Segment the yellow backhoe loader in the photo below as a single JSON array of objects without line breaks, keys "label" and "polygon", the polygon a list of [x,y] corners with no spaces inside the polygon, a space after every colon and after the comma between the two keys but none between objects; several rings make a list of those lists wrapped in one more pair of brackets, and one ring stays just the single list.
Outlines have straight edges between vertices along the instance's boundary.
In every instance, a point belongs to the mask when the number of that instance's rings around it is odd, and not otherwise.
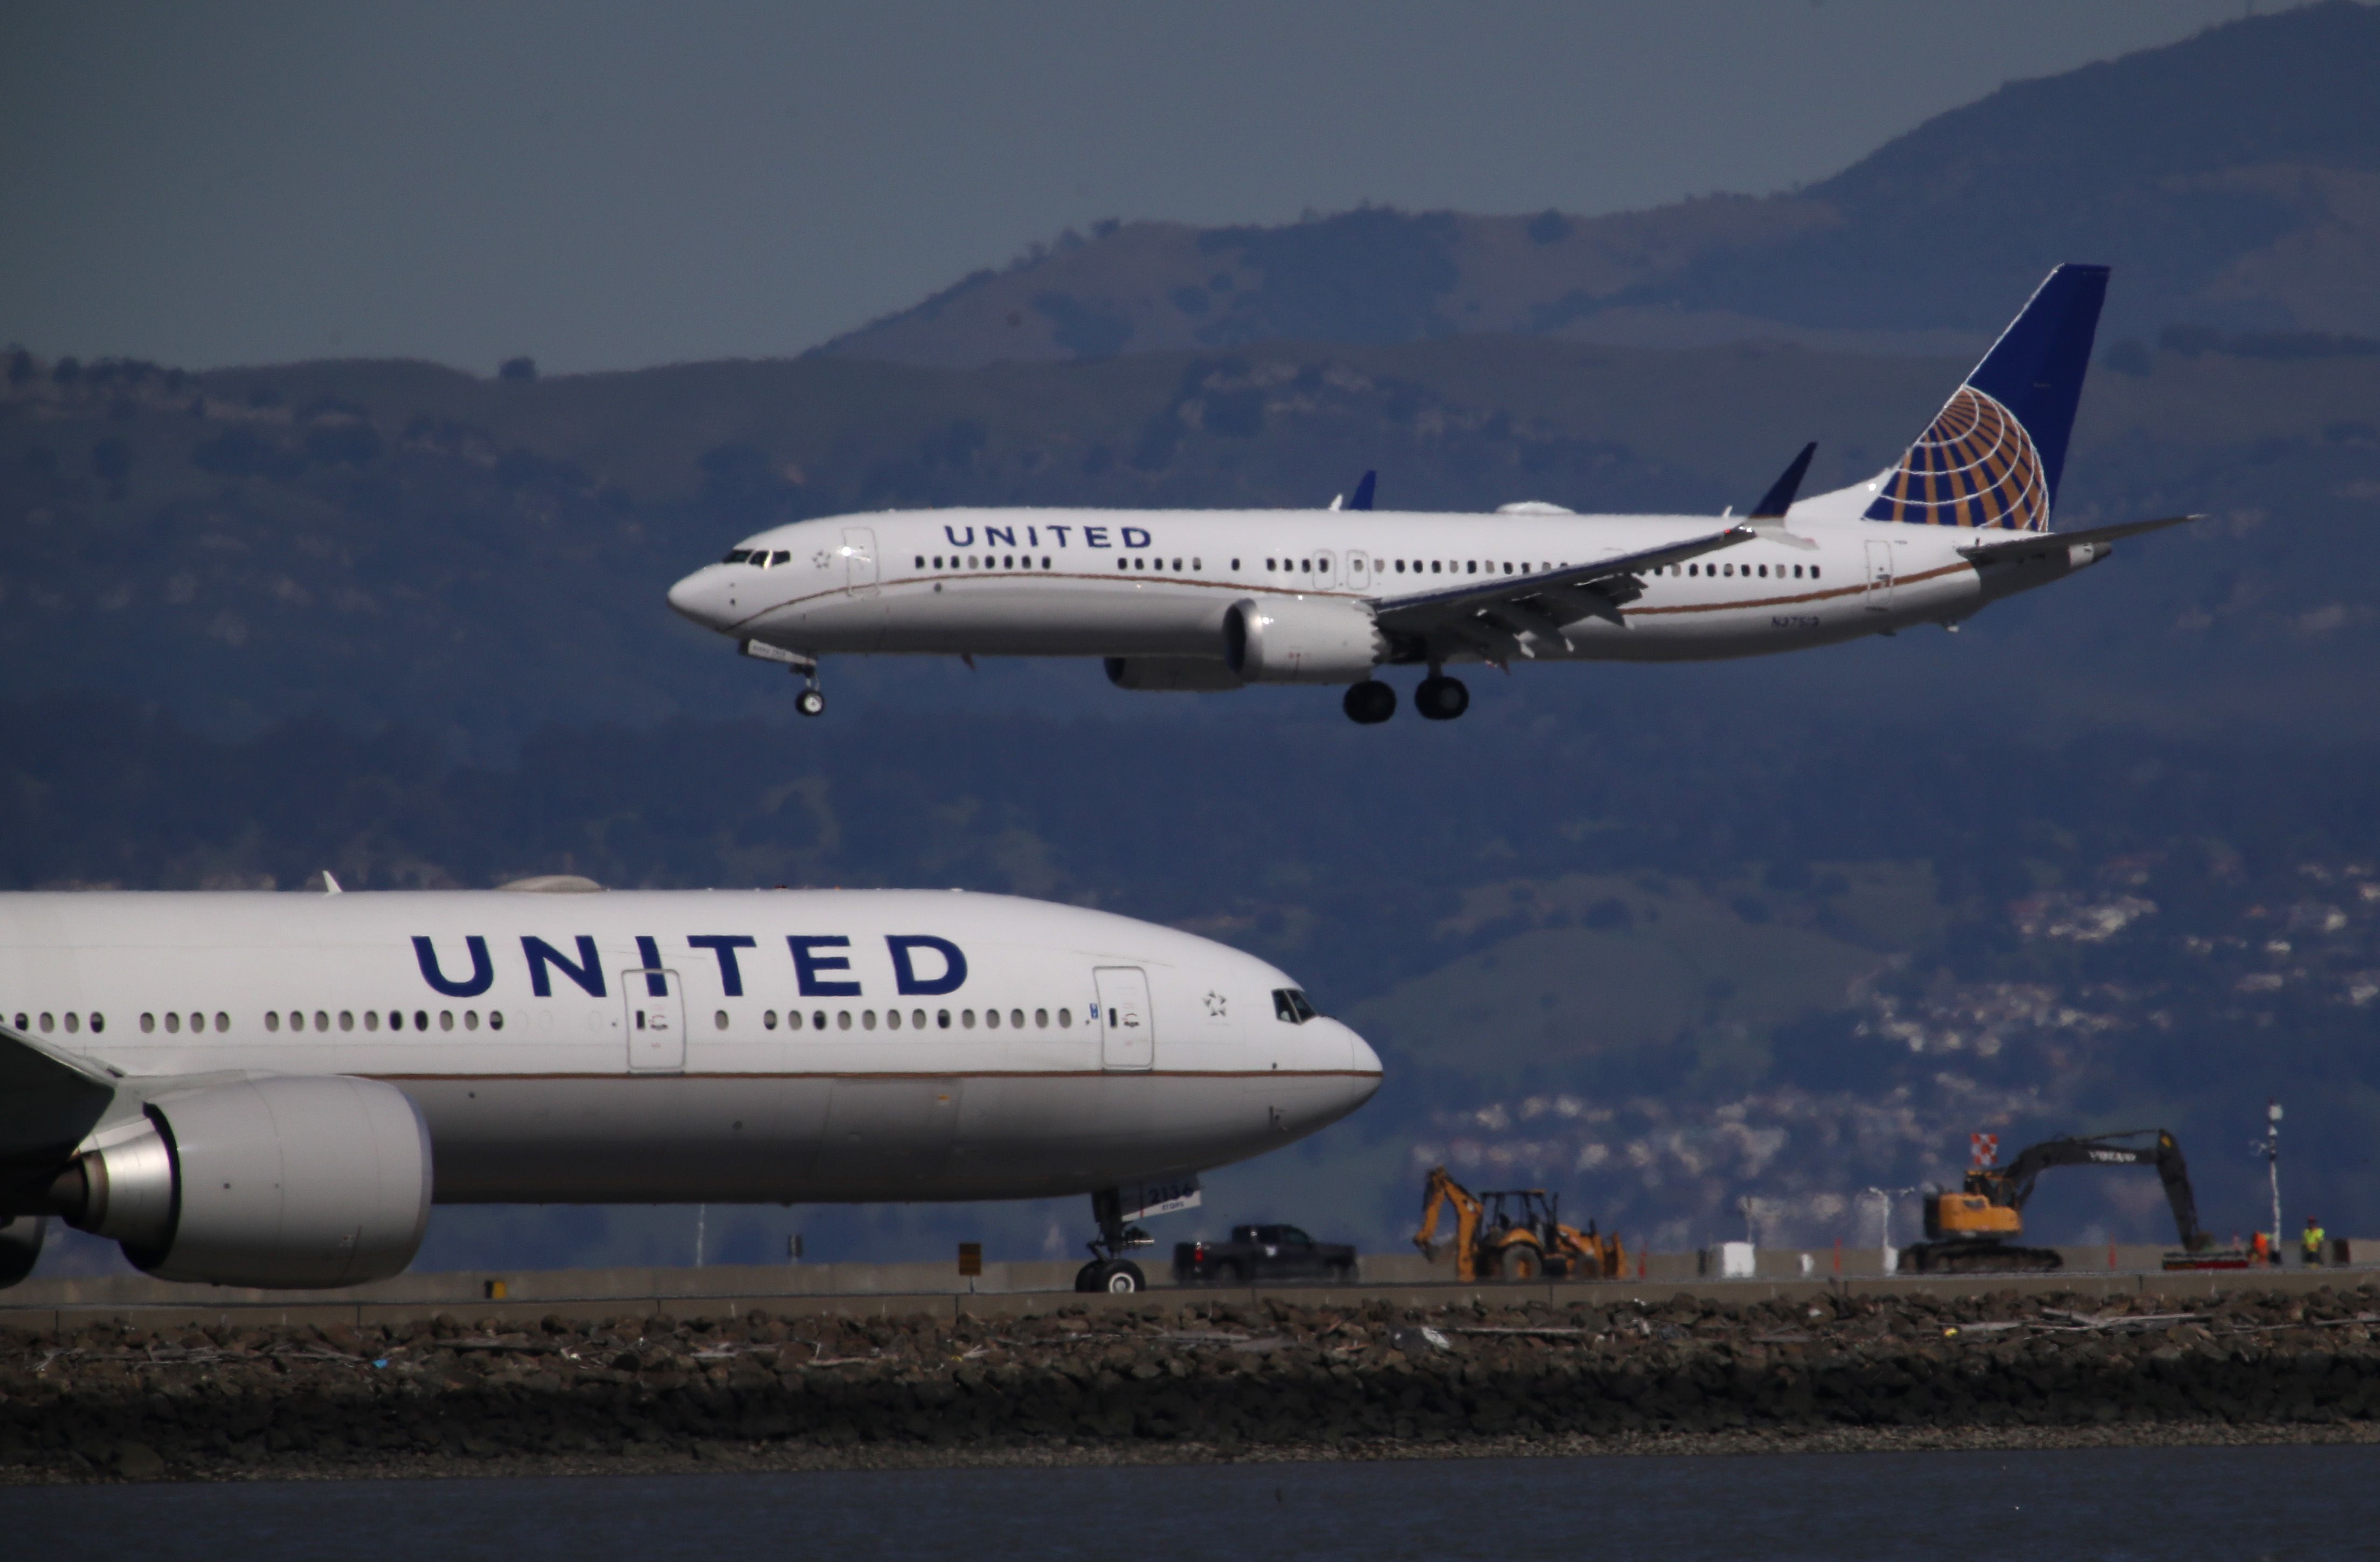
[{"label": "yellow backhoe loader", "polygon": [[1426,1179],[1421,1226],[1414,1243],[1431,1260],[1439,1255],[1435,1239],[1441,1214],[1450,1204],[1454,1212],[1454,1253],[1457,1279],[1617,1278],[1625,1272],[1625,1253],[1618,1238],[1598,1235],[1592,1221],[1584,1232],[1558,1221],[1558,1197],[1540,1189],[1488,1190],[1474,1196],[1439,1165]]}]

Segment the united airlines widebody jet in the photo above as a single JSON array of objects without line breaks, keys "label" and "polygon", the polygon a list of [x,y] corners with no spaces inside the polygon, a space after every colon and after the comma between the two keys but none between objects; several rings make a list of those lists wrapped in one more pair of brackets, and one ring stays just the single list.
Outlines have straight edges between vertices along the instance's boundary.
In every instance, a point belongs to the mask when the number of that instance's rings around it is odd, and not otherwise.
[{"label": "united airlines widebody jet", "polygon": [[1103,912],[1005,897],[944,892],[329,893],[325,894],[0,893],[0,1286],[30,1273],[50,1218],[117,1240],[134,1265],[159,1277],[254,1287],[341,1287],[395,1275],[413,1259],[431,1202],[787,1202],[1011,1199],[1090,1192],[1098,1230],[1079,1288],[1137,1290],[1135,1217],[1195,1204],[1199,1172],[1286,1144],[1354,1111],[1378,1088],[1381,1063],[1360,1036],[1316,1011],[1293,979],[1257,958],[1192,935]]},{"label": "united airlines widebody jet", "polygon": [[1425,668],[1412,698],[1423,717],[1450,720],[1467,709],[1468,692],[1449,666],[1546,661],[1712,659],[1802,650],[1931,622],[1952,627],[1997,600],[2067,577],[2107,557],[2116,539],[2190,519],[2179,516],[2054,532],[2050,524],[2108,274],[2104,266],[2059,266],[1899,461],[1864,483],[1799,499],[1810,446],[1744,517],[1577,515],[1543,503],[1510,506],[1491,515],[1392,513],[1368,507],[1369,475],[1354,504],[1308,511],[965,509],[896,511],[806,520],[753,535],[670,590],[674,609],[806,678],[796,707],[820,714],[819,659],[831,653],[1096,656],[1123,689],[1218,690],[1265,683],[1345,685],[1344,711],[1359,724],[1388,720],[1398,702],[1382,667]]}]

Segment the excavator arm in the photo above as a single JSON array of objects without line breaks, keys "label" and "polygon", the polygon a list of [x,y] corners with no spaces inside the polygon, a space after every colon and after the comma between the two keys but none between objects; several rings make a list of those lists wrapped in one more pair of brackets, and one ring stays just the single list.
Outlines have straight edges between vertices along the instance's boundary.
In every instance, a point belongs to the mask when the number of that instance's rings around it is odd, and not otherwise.
[{"label": "excavator arm", "polygon": [[1414,1240],[1425,1256],[1434,1260],[1438,1253],[1434,1240],[1442,1210],[1451,1205],[1455,1211],[1456,1230],[1454,1235],[1457,1279],[1467,1282],[1475,1278],[1475,1241],[1482,1208],[1480,1201],[1458,1184],[1442,1165],[1433,1168],[1426,1180],[1421,1226]]},{"label": "excavator arm", "polygon": [[2068,1165],[2153,1165],[2159,1173],[2185,1251],[2199,1251],[2212,1240],[2199,1226],[2192,1184],[2179,1143],[2168,1129],[2126,1130],[2086,1138],[2058,1138],[2028,1147],[2003,1171],[1977,1174],[1992,1185],[1970,1190],[1992,1194],[1994,1202],[2021,1211],[2032,1195],[2039,1176],[2050,1167]]}]

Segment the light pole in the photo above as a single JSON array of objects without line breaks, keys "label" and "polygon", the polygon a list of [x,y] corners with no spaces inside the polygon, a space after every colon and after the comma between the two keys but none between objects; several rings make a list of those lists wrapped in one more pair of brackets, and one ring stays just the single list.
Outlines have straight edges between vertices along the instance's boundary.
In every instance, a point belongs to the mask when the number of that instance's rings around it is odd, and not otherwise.
[{"label": "light pole", "polygon": [[2277,1181],[2278,1126],[2283,1117],[2283,1110],[2277,1101],[2268,1100],[2268,1126],[2262,1151],[2267,1160],[2272,1201],[2272,1257],[2276,1265],[2280,1263],[2283,1225],[2282,1208]]}]

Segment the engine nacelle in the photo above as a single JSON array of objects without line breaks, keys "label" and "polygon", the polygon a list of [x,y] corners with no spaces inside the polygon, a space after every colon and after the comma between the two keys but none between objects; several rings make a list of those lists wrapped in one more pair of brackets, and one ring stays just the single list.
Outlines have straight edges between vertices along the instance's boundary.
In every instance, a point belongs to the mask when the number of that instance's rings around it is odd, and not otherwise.
[{"label": "engine nacelle", "polygon": [[1367,608],[1343,600],[1294,597],[1263,601],[1243,600],[1227,610],[1224,620],[1225,664],[1246,682],[1343,684],[1366,680],[1387,653],[1387,645]]},{"label": "engine nacelle", "polygon": [[1171,657],[1107,657],[1104,664],[1111,683],[1125,689],[1164,691],[1222,691],[1244,688],[1245,681],[1222,660],[1211,658]]},{"label": "engine nacelle", "polygon": [[59,1180],[53,1196],[70,1225],[118,1241],[134,1266],[160,1278],[261,1287],[334,1287],[396,1275],[412,1261],[424,1232],[432,1189],[431,1154],[427,1127],[410,1099],[391,1084],[346,1077],[275,1077],[197,1090],[149,1103],[146,1122],[128,1137],[85,1153]]}]

